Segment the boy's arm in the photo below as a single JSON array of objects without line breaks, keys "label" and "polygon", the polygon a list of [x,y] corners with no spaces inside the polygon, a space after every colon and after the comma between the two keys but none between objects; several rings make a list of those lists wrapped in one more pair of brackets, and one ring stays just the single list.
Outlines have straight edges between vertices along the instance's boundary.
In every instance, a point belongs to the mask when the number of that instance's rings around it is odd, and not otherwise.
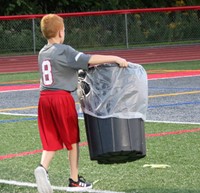
[{"label": "boy's arm", "polygon": [[124,59],[120,57],[116,56],[108,55],[92,55],[89,60],[89,62],[88,62],[90,66],[93,66],[98,64],[109,63],[116,63],[121,67],[126,67],[128,66],[128,62]]}]

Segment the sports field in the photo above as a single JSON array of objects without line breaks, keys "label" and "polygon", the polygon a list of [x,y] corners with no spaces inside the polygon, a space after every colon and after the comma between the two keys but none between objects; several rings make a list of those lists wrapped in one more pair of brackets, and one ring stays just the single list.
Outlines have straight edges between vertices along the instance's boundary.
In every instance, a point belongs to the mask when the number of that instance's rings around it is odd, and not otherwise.
[{"label": "sports field", "polygon": [[[149,85],[149,103],[147,116],[147,120],[145,124],[147,153],[146,157],[137,161],[124,164],[101,165],[94,161],[90,161],[84,128],[84,122],[79,111],[80,120],[79,121],[81,130],[80,157],[80,174],[84,176],[88,181],[94,182],[94,189],[88,192],[120,192],[143,193],[200,193],[200,166],[199,162],[200,156],[200,118],[199,114],[200,104],[200,61],[195,61],[149,64],[144,66],[148,73]],[[37,102],[39,93],[38,86],[38,76],[37,72],[25,73],[0,74],[0,98],[1,102],[0,111],[0,131],[1,135],[0,148],[0,192],[5,193],[32,193],[37,191],[33,174],[33,171],[40,161],[41,151],[41,147],[37,127]],[[58,152],[49,170],[50,181],[54,187],[55,192],[62,192],[67,191],[67,187],[69,173],[67,155],[66,150]],[[79,105],[77,100],[77,109],[79,110]]]}]

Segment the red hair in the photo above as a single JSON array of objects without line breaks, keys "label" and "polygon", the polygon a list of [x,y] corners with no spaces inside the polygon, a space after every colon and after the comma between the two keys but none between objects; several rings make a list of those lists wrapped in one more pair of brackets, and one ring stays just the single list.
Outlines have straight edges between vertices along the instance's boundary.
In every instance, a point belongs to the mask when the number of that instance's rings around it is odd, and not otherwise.
[{"label": "red hair", "polygon": [[62,18],[59,16],[55,14],[47,14],[49,15],[45,15],[42,19],[40,24],[42,33],[45,38],[48,39],[52,38],[56,36],[59,30],[60,30],[64,27],[64,23],[63,18]]}]

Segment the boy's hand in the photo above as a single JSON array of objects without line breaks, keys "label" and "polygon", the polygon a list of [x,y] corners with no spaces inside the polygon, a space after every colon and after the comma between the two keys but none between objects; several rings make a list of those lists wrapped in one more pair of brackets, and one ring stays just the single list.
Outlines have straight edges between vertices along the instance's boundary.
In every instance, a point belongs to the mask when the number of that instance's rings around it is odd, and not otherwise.
[{"label": "boy's hand", "polygon": [[119,66],[120,67],[124,67],[122,68],[128,67],[128,63],[125,59],[118,57],[117,58],[116,62]]},{"label": "boy's hand", "polygon": [[99,64],[112,63],[116,63],[120,66],[118,67],[128,67],[128,62],[124,59],[120,57],[111,55],[98,55],[94,54],[96,55],[92,55],[89,60],[89,62],[88,62],[90,66],[99,65]]}]

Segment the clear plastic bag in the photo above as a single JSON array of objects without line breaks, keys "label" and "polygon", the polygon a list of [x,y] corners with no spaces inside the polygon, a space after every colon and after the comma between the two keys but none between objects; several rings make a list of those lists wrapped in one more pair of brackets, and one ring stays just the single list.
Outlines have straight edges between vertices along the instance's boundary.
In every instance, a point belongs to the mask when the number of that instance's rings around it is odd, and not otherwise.
[{"label": "clear plastic bag", "polygon": [[92,116],[102,118],[106,118],[113,117],[126,119],[139,118],[146,119],[146,115],[148,104],[148,84],[146,71],[144,69],[141,65],[133,63],[129,63],[129,66],[126,68],[121,68],[116,64],[109,64],[99,65],[91,68],[86,72],[80,72],[79,77],[78,96],[80,101],[83,112]]}]

